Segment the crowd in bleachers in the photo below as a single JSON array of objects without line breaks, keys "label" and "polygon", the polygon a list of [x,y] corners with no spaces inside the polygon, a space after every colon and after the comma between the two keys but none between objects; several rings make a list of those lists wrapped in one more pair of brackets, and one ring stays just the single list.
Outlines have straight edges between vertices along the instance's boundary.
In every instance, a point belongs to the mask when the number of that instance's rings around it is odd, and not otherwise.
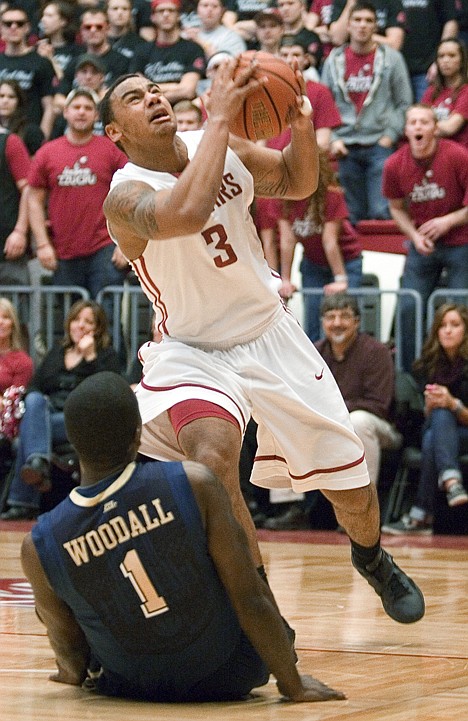
[{"label": "crowd in bleachers", "polygon": [[[425,335],[428,300],[440,283],[459,292],[468,289],[468,66],[465,42],[468,32],[468,3],[463,0],[313,0],[308,6],[304,0],[68,0],[13,0],[0,2],[0,244],[0,286],[31,286],[46,281],[58,286],[81,286],[92,300],[107,286],[122,286],[133,277],[125,259],[109,237],[102,209],[113,173],[127,161],[123,153],[106,137],[98,116],[98,104],[111,82],[126,72],[142,72],[159,85],[180,117],[180,131],[200,127],[206,117],[205,96],[218,63],[251,48],[276,54],[303,71],[321,156],[321,178],[316,195],[296,203],[257,198],[252,210],[268,263],[281,274],[281,294],[287,301],[298,288],[291,274],[296,246],[302,246],[301,283],[304,290],[305,329],[313,342],[322,334],[319,317],[320,296],[359,290],[362,283],[362,250],[355,225],[375,218],[393,224],[410,242],[401,287],[420,295],[422,313],[407,296],[402,298],[401,358],[404,370],[410,371],[419,349],[414,340],[417,331]],[[127,345],[110,303],[103,301],[116,349]],[[290,140],[288,131],[266,143],[281,151]],[[134,346],[128,359],[120,358],[121,365],[132,365]],[[19,306],[20,320],[31,325]]]}]

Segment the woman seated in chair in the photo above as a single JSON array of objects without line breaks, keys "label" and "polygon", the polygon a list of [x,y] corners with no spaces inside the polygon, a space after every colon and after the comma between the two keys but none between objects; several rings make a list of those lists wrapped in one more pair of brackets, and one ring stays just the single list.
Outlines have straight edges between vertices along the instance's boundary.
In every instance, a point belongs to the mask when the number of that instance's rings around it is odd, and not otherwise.
[{"label": "woman seated in chair", "polygon": [[17,434],[20,419],[22,412],[22,400],[25,389],[32,377],[34,370],[33,360],[25,350],[20,324],[16,310],[10,301],[4,297],[0,297],[0,473],[3,474],[11,459],[11,444]]},{"label": "woman seated in chair", "polygon": [[44,358],[34,375],[25,397],[25,412],[20,426],[18,451],[15,464],[15,472],[8,498],[9,509],[0,516],[1,520],[13,520],[32,519],[38,515],[41,502],[41,494],[51,488],[50,477],[53,445],[67,442],[64,421],[63,408],[66,398],[81,381],[91,375],[104,370],[120,373],[119,359],[112,346],[107,327],[107,318],[102,308],[95,301],[81,300],[73,305],[64,323],[65,333],[62,342],[55,345]]},{"label": "woman seated in chair", "polygon": [[468,453],[468,312],[467,306],[448,303],[439,308],[419,359],[414,362],[414,374],[423,392],[426,420],[423,429],[422,443],[421,472],[415,503],[411,508],[409,514],[402,517],[398,522],[383,526],[382,531],[395,535],[404,534],[430,535],[432,531],[435,499],[437,488],[445,491],[449,507],[453,507],[468,503],[468,494],[464,486],[459,456]]}]

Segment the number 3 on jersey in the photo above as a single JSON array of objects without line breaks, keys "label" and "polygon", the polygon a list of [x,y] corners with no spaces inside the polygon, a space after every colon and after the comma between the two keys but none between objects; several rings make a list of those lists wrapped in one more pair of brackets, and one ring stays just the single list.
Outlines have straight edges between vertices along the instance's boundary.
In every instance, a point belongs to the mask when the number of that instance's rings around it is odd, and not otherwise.
[{"label": "number 3 on jersey", "polygon": [[163,613],[169,610],[164,598],[159,595],[154,587],[145,570],[138,555],[137,551],[133,549],[127,552],[123,561],[119,566],[125,578],[129,578],[142,603],[140,607],[145,617],[150,618]]},{"label": "number 3 on jersey", "polygon": [[213,258],[215,265],[219,268],[225,267],[236,262],[238,259],[231,244],[227,242],[228,239],[226,231],[223,225],[217,224],[201,232],[208,246],[215,241],[215,249],[221,252],[219,254],[214,256]]}]

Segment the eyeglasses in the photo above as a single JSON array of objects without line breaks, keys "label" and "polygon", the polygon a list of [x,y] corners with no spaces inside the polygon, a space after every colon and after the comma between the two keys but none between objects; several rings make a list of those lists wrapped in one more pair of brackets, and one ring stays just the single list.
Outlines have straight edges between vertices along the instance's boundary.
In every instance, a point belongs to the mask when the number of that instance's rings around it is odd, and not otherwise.
[{"label": "eyeglasses", "polygon": [[326,312],[323,316],[323,322],[333,322],[339,320],[347,322],[355,319],[356,318],[355,314],[350,311],[332,311]]},{"label": "eyeglasses", "polygon": [[93,28],[97,30],[102,30],[104,29],[104,25],[103,24],[95,23],[91,23],[89,24],[85,24],[80,27],[85,30],[92,30]]},{"label": "eyeglasses", "polygon": [[2,25],[9,28],[13,27],[13,25],[15,25],[20,28],[21,28],[28,24],[28,20],[2,20]]}]

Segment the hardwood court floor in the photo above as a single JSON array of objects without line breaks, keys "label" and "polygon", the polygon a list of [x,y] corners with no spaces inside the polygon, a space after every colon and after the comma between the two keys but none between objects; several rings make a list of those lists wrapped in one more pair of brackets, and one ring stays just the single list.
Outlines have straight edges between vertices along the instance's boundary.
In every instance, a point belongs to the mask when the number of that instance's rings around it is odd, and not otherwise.
[{"label": "hardwood court floor", "polygon": [[267,571],[281,610],[296,630],[300,670],[313,675],[347,693],[347,701],[300,705],[281,702],[273,681],[257,691],[251,700],[237,703],[186,705],[152,704],[96,697],[80,689],[48,682],[48,674],[54,670],[54,662],[42,626],[36,619],[29,590],[23,579],[18,557],[20,540],[31,524],[0,523],[0,717],[1,721],[132,721],[136,720],[272,721],[463,721],[468,718],[468,537],[462,536],[413,539],[384,537],[384,544],[407,571],[416,578],[426,595],[427,613],[422,622],[407,626],[397,624],[386,617],[374,592],[350,565],[348,539],[333,532],[259,533]]}]

